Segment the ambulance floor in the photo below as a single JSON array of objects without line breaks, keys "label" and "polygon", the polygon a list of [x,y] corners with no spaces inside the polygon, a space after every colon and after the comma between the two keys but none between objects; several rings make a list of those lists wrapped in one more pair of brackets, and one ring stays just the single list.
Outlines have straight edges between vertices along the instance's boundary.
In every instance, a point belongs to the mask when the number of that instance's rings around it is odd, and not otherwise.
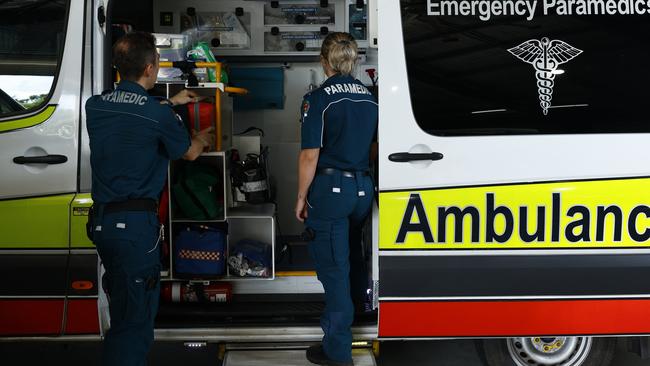
[{"label": "ambulance floor", "polygon": [[[399,341],[381,342],[380,355],[377,359],[377,366],[402,366],[406,365],[429,366],[482,366],[475,349],[474,342],[470,340],[453,340],[449,341],[415,341],[405,342]],[[1,365],[14,366],[35,366],[52,365],[79,366],[99,365],[101,356],[101,345],[97,342],[32,342],[6,343],[0,342]],[[182,343],[156,342],[152,348],[149,365],[154,366],[176,366],[181,365],[204,366],[219,366],[217,345],[211,344],[205,348],[189,350],[184,347]],[[650,360],[641,360],[637,355],[627,352],[623,344],[618,346],[616,355],[611,366],[650,366]],[[310,366],[305,359],[303,365]]]}]

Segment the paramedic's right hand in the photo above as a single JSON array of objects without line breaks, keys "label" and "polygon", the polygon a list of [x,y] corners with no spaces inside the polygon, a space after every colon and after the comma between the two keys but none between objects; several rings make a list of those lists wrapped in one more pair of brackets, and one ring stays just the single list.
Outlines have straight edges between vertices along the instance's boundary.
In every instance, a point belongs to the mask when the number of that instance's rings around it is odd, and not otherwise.
[{"label": "paramedic's right hand", "polygon": [[194,134],[192,138],[190,147],[183,157],[183,159],[191,161],[196,160],[205,149],[214,145],[215,140],[214,129],[215,128],[211,127]]},{"label": "paramedic's right hand", "polygon": [[192,102],[197,102],[204,98],[199,96],[196,92],[192,90],[185,89],[180,92],[169,99],[173,105],[183,105]]}]

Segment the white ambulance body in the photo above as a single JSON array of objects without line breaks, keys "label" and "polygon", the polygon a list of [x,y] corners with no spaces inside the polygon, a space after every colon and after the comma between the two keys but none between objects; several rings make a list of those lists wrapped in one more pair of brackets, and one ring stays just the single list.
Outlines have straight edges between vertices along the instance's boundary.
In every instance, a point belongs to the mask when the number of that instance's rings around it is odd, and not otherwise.
[{"label": "white ambulance body", "polygon": [[[0,340],[99,340],[109,325],[96,252],[84,233],[92,183],[83,104],[89,97],[113,86],[110,52],[113,24],[160,33],[180,33],[184,14],[236,14],[249,36],[241,48],[241,34],[224,36],[213,50],[233,68],[284,68],[284,106],[258,110],[233,110],[231,98],[226,98],[224,134],[229,142],[233,132],[252,126],[266,130],[262,143],[271,147],[271,174],[277,182],[278,215],[269,214],[272,241],[291,241],[294,258],[307,258],[304,244],[295,239],[303,229],[292,219],[296,158],[300,146],[298,112],[302,95],[324,80],[318,61],[319,40],[330,31],[362,31],[363,56],[357,77],[371,86],[366,70],[380,69],[378,200],[366,238],[373,311],[358,318],[352,330],[364,354],[358,354],[358,364],[374,363],[367,350],[374,340],[475,338],[488,366],[522,365],[603,366],[611,362],[616,336],[622,336],[643,355],[649,354],[645,335],[650,332],[650,194],[650,167],[647,163],[648,132],[645,109],[650,75],[645,69],[650,53],[647,39],[649,8],[643,1],[484,1],[408,0],[354,1],[350,0],[222,1],[157,1],[134,4],[116,0],[13,0],[0,4],[0,147],[4,155],[0,168]],[[235,303],[222,307],[203,304],[162,304],[156,328],[157,340],[221,343],[228,351],[225,365],[246,364],[246,349],[298,349],[274,355],[297,359],[306,345],[322,337],[317,317],[322,308],[322,290],[312,268],[277,270],[272,281],[233,281]],[[249,211],[230,217],[234,233],[257,233],[251,224],[261,217]],[[278,220],[284,232],[275,232]]]},{"label": "white ambulance body", "polygon": [[[644,279],[648,261],[648,169],[644,152],[649,137],[641,122],[644,116],[643,90],[631,84],[645,85],[649,78],[642,68],[648,57],[646,43],[634,36],[647,25],[648,5],[639,3],[637,12],[618,10],[580,1],[572,13],[564,2],[534,2],[487,2],[406,1],[381,3],[379,12],[380,66],[382,71],[380,109],[379,337],[517,337],[483,344],[488,363],[593,365],[609,363],[607,338],[566,337],[584,335],[647,334],[648,286]],[[518,13],[527,3],[534,4],[527,16]],[[401,13],[402,22],[386,20]],[[509,353],[512,361],[503,361],[502,353]],[[552,333],[563,337],[544,337]]]}]

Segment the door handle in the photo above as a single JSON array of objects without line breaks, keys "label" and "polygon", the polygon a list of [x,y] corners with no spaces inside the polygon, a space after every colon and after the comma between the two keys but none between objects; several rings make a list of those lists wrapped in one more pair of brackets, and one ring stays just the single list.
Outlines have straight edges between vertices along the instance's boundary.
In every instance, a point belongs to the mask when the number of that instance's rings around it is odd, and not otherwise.
[{"label": "door handle", "polygon": [[63,155],[47,155],[43,156],[39,156],[29,157],[21,156],[12,158],[15,164],[22,164],[20,165],[29,164],[51,164],[49,165],[58,164],[62,164],[67,162],[68,158]]},{"label": "door handle", "polygon": [[436,152],[426,153],[416,153],[401,152],[397,153],[389,154],[389,160],[393,162],[399,162],[397,163],[416,161],[425,161],[429,160],[431,161],[435,161],[443,159],[444,155],[440,153]]}]

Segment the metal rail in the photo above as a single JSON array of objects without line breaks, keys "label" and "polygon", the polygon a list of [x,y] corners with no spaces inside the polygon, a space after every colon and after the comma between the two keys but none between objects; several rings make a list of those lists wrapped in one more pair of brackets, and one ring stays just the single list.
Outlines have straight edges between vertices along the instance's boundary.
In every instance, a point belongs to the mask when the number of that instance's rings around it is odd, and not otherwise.
[{"label": "metal rail", "polygon": [[[221,101],[221,96],[222,92],[226,92],[231,94],[244,95],[248,93],[247,89],[235,87],[223,86],[223,90],[217,87],[215,93],[215,115],[216,121],[215,125],[216,145],[216,151],[222,151],[222,124]],[[222,63],[218,62],[194,62],[194,66],[198,68],[210,68],[214,69],[216,77],[216,83],[222,83]],[[158,65],[162,68],[169,68],[174,67],[174,63],[172,62],[161,61]]]}]

